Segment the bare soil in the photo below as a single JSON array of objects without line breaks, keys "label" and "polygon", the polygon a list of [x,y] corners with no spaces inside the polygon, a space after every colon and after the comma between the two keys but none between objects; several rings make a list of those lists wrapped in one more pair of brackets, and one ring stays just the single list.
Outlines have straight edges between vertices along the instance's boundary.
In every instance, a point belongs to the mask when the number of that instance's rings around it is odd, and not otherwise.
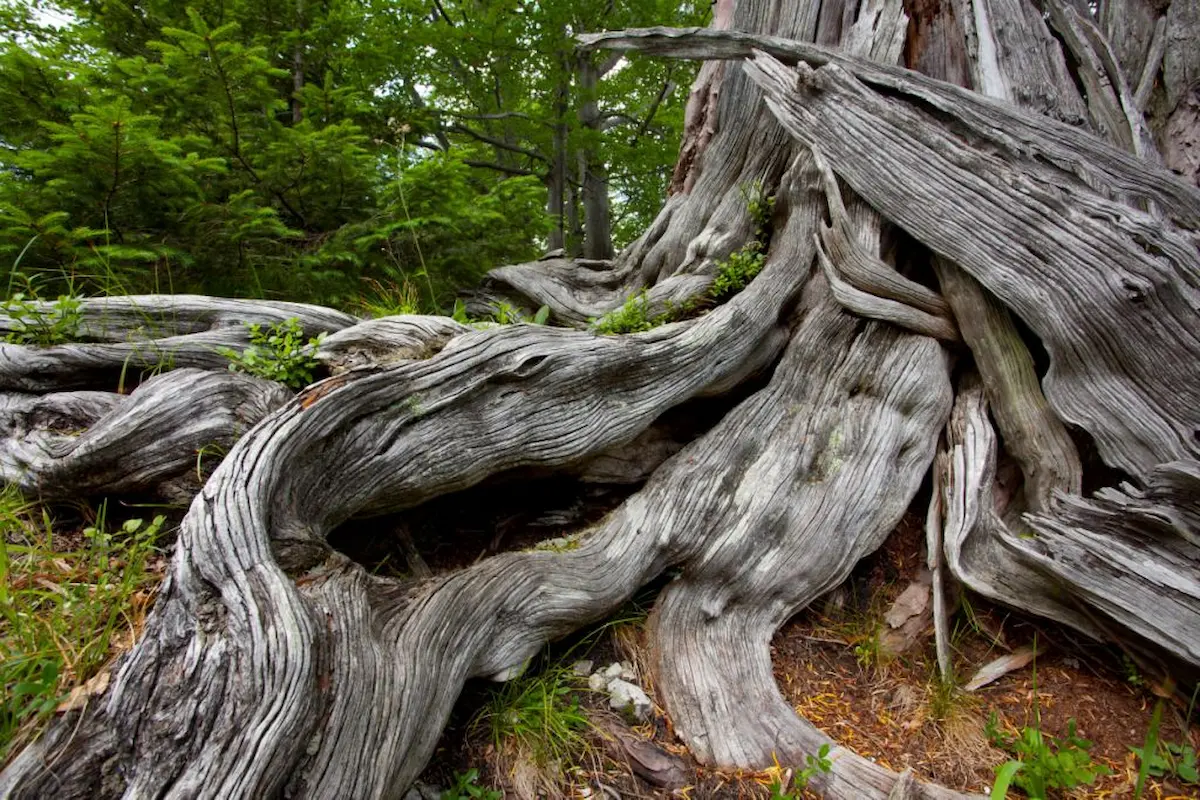
[{"label": "bare soil", "polygon": [[[1156,701],[1153,678],[1139,674],[1116,648],[1092,642],[1065,628],[1023,617],[968,594],[959,599],[952,621],[952,656],[957,684],[962,685],[984,664],[1019,647],[1035,644],[1040,655],[1031,663],[974,692],[940,689],[930,629],[909,652],[890,658],[878,651],[878,634],[885,612],[918,572],[924,559],[920,521],[910,514],[879,552],[863,562],[839,593],[839,603],[819,601],[783,626],[772,641],[772,658],[780,690],[798,711],[838,742],[893,769],[911,768],[918,776],[959,790],[988,793],[996,771],[1011,756],[991,744],[984,728],[993,713],[997,727],[1011,735],[1030,725],[1053,737],[1065,736],[1073,719],[1077,734],[1092,741],[1091,758],[1112,771],[1093,784],[1062,796],[1072,798],[1133,798],[1139,763],[1129,748],[1143,745]],[[568,777],[555,791],[540,790],[534,796],[644,798],[768,798],[773,772],[745,773],[711,770],[695,763],[673,735],[662,708],[653,722],[632,729],[637,735],[684,759],[694,779],[688,787],[673,791],[657,788],[634,776],[597,733],[592,755],[565,770]],[[493,749],[468,722],[493,689],[480,682],[467,689],[424,780],[445,787],[456,772],[475,767],[486,782],[518,797]],[[569,658],[588,658],[600,665],[623,659],[640,667],[639,637],[625,625],[618,642],[605,635],[588,651],[574,650]],[[1200,726],[1186,724],[1187,705],[1165,700],[1159,738],[1200,747]],[[1200,787],[1151,777],[1142,796],[1154,800],[1200,798]],[[595,715],[607,714],[604,697],[581,688],[574,696]],[[653,696],[651,680],[643,673],[641,683]]]}]

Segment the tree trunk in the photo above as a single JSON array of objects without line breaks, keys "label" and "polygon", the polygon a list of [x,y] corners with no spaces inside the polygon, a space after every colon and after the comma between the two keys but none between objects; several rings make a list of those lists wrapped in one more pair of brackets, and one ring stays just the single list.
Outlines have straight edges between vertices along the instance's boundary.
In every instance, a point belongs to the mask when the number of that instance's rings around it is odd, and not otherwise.
[{"label": "tree trunk", "polygon": [[[584,221],[583,257],[590,259],[612,259],[613,253],[610,210],[605,166],[590,146],[583,148],[579,154],[581,193]],[[590,55],[580,58],[580,90],[584,100],[580,110],[580,122],[585,131],[597,134],[602,121],[595,95],[598,78],[598,70]]]},{"label": "tree trunk", "polygon": [[[129,397],[81,391],[136,354],[177,347],[184,366],[214,369],[188,342],[241,341],[218,324],[230,301],[148,298],[88,302],[86,343],[45,349],[2,345],[8,445],[0,467],[28,488],[65,492],[78,475],[96,476],[88,491],[179,485],[200,440],[229,443],[251,424],[200,490],[181,526],[175,563],[142,636],[101,699],[60,719],[0,775],[0,792],[15,796],[398,797],[426,764],[465,679],[509,679],[548,641],[601,619],[670,567],[680,572],[659,597],[648,624],[654,684],[676,731],[699,761],[732,768],[799,762],[829,740],[788,706],[772,677],[769,642],[778,625],[840,581],[888,536],[932,469],[938,490],[930,523],[950,574],[978,592],[1184,670],[1200,667],[1194,634],[1200,620],[1200,192],[1157,160],[1195,77],[1176,37],[1193,5],[1170,6],[1163,23],[1051,2],[1046,14],[1019,0],[900,1],[721,2],[714,30],[642,30],[583,35],[583,46],[708,60],[694,88],[673,191],[655,224],[617,259],[552,259],[494,270],[482,291],[550,309],[562,327],[519,325],[476,331],[439,318],[400,317],[364,322],[314,308],[258,304],[250,318],[298,315],[309,329],[336,330],[319,352],[334,374],[289,400],[258,381],[181,369],[148,381]],[[582,533],[578,550],[505,552],[457,571],[404,581],[376,576],[329,546],[326,535],[349,520],[411,509],[436,497],[527,471],[649,478],[610,515]],[[832,770],[811,784],[830,798],[958,797],[835,747]],[[672,455],[656,426],[663,413],[693,398],[726,394],[754,375],[762,386]],[[691,299],[692,316],[637,334],[601,337],[581,328],[643,289],[651,309],[675,309]],[[742,292],[717,305],[706,291],[728,256],[755,240],[766,266]],[[1118,485],[1084,498],[1087,471],[1074,442],[1091,439]],[[753,218],[746,199],[757,185],[775,200],[769,225]],[[1015,490],[995,481],[1003,457],[1015,459],[1024,483]],[[154,454],[154,469],[135,470],[117,441]],[[162,397],[206,400],[185,412]],[[897,253],[892,227],[916,243]],[[57,419],[86,429],[68,441]],[[1050,358],[1039,373],[1033,338]]]}]

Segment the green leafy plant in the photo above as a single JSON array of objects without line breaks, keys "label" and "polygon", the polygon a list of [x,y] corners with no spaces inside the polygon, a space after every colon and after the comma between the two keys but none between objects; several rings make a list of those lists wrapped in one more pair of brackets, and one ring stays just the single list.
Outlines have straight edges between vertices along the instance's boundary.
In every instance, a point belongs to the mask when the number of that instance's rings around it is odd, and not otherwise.
[{"label": "green leafy plant", "polygon": [[130,642],[149,606],[158,575],[157,544],[165,518],[127,520],[116,532],[107,530],[103,505],[92,525],[83,530],[82,546],[65,548],[60,545],[48,514],[25,501],[12,486],[0,490],[0,684],[0,763],[15,748],[28,741],[73,687],[83,687],[98,675],[120,647]]},{"label": "green leafy plant", "polygon": [[249,324],[250,345],[241,352],[228,348],[219,348],[219,352],[230,360],[230,369],[283,383],[292,388],[301,388],[312,383],[315,369],[321,364],[315,357],[316,350],[325,337],[324,333],[306,340],[304,332],[298,318],[290,318],[265,328],[258,324]]},{"label": "green leafy plant", "polygon": [[750,185],[742,187],[741,192],[748,212],[755,226],[754,238],[717,265],[717,272],[708,294],[713,300],[720,301],[741,291],[756,276],[760,273],[765,264],[765,244],[769,237],[770,218],[774,208],[774,198],[766,195],[761,181],[756,181]]},{"label": "green leafy plant", "polygon": [[1077,736],[1075,719],[1069,720],[1067,734],[1063,737],[1055,737],[1044,734],[1037,725],[1024,727],[1016,736],[1009,735],[999,729],[995,712],[990,715],[985,731],[993,745],[1010,753],[1015,757],[999,767],[991,798],[1005,798],[1009,785],[1014,785],[1036,800],[1046,800],[1051,790],[1067,790],[1094,783],[1100,776],[1109,774],[1109,768],[1092,761],[1089,751],[1093,743]]},{"label": "green leafy plant", "polygon": [[454,783],[449,789],[441,794],[441,800],[502,800],[504,793],[478,785],[479,774],[477,769],[472,768],[464,772],[456,773]]},{"label": "green leafy plant", "polygon": [[1130,658],[1128,654],[1122,654],[1122,666],[1125,673],[1125,680],[1132,686],[1139,688],[1145,687],[1146,683],[1136,663]]},{"label": "green leafy plant", "polygon": [[812,780],[819,775],[830,773],[832,766],[832,760],[828,757],[831,749],[829,744],[823,744],[817,754],[807,754],[806,759],[806,766],[792,774],[789,780],[786,774],[772,782],[768,787],[771,793],[771,800],[797,800],[802,797],[804,791]]},{"label": "green leafy plant", "polygon": [[765,255],[762,251],[763,245],[757,239],[749,242],[718,265],[717,274],[709,288],[709,295],[715,300],[721,300],[739,292],[756,276],[760,273],[765,264]]},{"label": "green leafy plant", "polygon": [[671,320],[669,314],[650,317],[650,305],[647,290],[630,296],[621,307],[615,309],[593,323],[594,332],[604,335],[636,333],[650,330]]},{"label": "green leafy plant", "polygon": [[50,346],[78,340],[80,325],[82,321],[81,298],[70,294],[60,295],[55,302],[43,302],[39,298],[31,280],[25,279],[27,291],[15,293],[0,305],[0,310],[11,319],[13,328],[6,338],[12,343],[41,346]]},{"label": "green leafy plant", "polygon": [[1136,754],[1139,760],[1139,768],[1134,797],[1139,800],[1143,795],[1148,777],[1172,777],[1190,784],[1200,784],[1200,769],[1197,764],[1197,754],[1194,748],[1187,742],[1175,743],[1163,741],[1159,736],[1162,714],[1163,702],[1160,698],[1155,706],[1142,748],[1130,747],[1131,751]]},{"label": "green leafy plant", "polygon": [[770,223],[775,204],[775,198],[767,195],[762,180],[756,180],[748,185],[743,185],[740,189],[741,195],[746,204],[747,210],[756,227],[756,235],[760,238],[764,235]]}]

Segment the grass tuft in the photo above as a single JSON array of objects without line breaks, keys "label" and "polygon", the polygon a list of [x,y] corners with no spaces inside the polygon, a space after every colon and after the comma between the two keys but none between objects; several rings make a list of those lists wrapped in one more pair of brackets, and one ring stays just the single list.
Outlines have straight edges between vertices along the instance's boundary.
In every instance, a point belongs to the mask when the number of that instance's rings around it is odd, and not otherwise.
[{"label": "grass tuft", "polygon": [[0,489],[0,676],[4,689],[0,709],[0,764],[35,737],[63,701],[73,708],[86,700],[89,686],[98,691],[103,682],[103,670],[117,652],[131,645],[149,607],[163,567],[156,546],[165,519],[160,516],[150,522],[129,519],[117,532],[106,532],[103,505],[93,525],[82,532],[82,541],[76,546],[63,545],[47,513],[24,499],[12,485]]}]

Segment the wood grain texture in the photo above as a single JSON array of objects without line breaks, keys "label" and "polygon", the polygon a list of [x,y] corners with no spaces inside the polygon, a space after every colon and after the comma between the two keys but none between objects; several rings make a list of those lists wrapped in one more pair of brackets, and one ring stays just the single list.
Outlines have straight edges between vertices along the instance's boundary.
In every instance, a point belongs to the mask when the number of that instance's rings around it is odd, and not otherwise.
[{"label": "wood grain texture", "polygon": [[[248,324],[272,325],[296,317],[307,336],[348,328],[361,320],[333,309],[297,303],[225,299],[188,295],[143,295],[87,299],[81,302],[78,342],[42,347],[0,342],[0,391],[47,392],[117,385],[122,379],[131,387],[145,375],[183,368],[213,370],[226,369],[230,361],[217,350],[225,347],[240,351],[249,344]],[[13,319],[0,314],[0,333],[12,332],[19,327]]]},{"label": "wood grain texture", "polygon": [[942,537],[947,566],[953,576],[974,591],[992,600],[1067,624],[1098,640],[1103,634],[1069,598],[1028,568],[1028,563],[1020,557],[1017,542],[1025,529],[1011,517],[1002,518],[996,496],[996,464],[999,442],[990,420],[984,391],[978,378],[967,377],[959,387],[947,433],[947,446],[938,456],[944,518]]},{"label": "wood grain texture", "polygon": [[1020,465],[1025,482],[1025,502],[1034,510],[1046,508],[1054,491],[1079,494],[1081,490],[1082,468],[1077,450],[1064,425],[1048,404],[1042,392],[1032,358],[1007,310],[968,274],[941,259],[934,259],[934,266],[946,296],[953,308],[965,341],[971,350],[1007,451]]},{"label": "wood grain texture", "polygon": [[957,263],[1023,319],[1042,340],[1052,360],[1043,384],[1047,398],[1061,418],[1092,433],[1104,461],[1133,475],[1146,474],[1159,463],[1200,455],[1200,364],[1193,356],[1200,344],[1200,254],[1177,228],[1127,206],[1101,197],[1081,186],[1051,188],[1022,170],[1022,162],[972,148],[939,121],[905,103],[876,94],[835,64],[815,71],[801,63],[798,74],[763,53],[746,69],[768,90],[768,102],[791,132],[806,142],[820,143],[834,170],[877,209],[935,252]]},{"label": "wood grain texture", "polygon": [[[677,472],[690,488],[670,506],[696,522],[691,527],[714,532],[689,544],[683,574],[662,592],[650,623],[656,689],[670,712],[674,727],[700,761],[744,767],[766,767],[775,753],[782,763],[799,763],[829,740],[794,713],[774,682],[769,655],[770,635],[791,615],[845,578],[858,559],[878,547],[903,513],[929,465],[950,401],[947,360],[933,339],[898,333],[889,326],[857,320],[840,310],[823,281],[814,281],[807,292],[804,318],[770,385],[726,416],[706,438],[685,449],[660,471],[644,493],[651,495],[659,477]],[[887,797],[897,776],[838,747],[832,774],[814,779],[814,786],[834,797]],[[927,787],[926,797],[955,796]]]},{"label": "wood grain texture", "polygon": [[421,360],[431,357],[442,349],[454,337],[471,331],[471,328],[447,317],[415,315],[398,315],[363,321],[326,336],[316,351],[315,357],[336,373],[357,367],[381,367],[407,360]]},{"label": "wood grain texture", "polygon": [[190,471],[215,464],[234,442],[271,412],[283,406],[293,394],[280,384],[234,373],[180,369],[147,380],[130,395],[85,391],[40,395],[0,394],[0,479],[44,500],[64,500],[101,494],[127,494],[146,491]]},{"label": "wood grain texture", "polygon": [[1054,505],[1045,512],[1025,517],[1038,536],[1018,541],[1019,549],[1035,568],[1042,571],[1104,618],[1108,630],[1130,630],[1191,666],[1200,666],[1200,645],[1195,634],[1200,628],[1200,462],[1189,460],[1160,465],[1149,476],[1144,489],[1127,484],[1101,490],[1090,498],[1059,494]]},{"label": "wood grain texture", "polygon": [[30,756],[15,761],[0,781],[18,797],[168,794],[202,797],[262,797],[285,791],[309,797],[396,797],[423,767],[466,677],[509,674],[547,641],[608,613],[666,565],[625,541],[585,546],[570,552],[509,554],[417,587],[375,578],[325,545],[324,533],[351,516],[406,508],[519,466],[571,466],[635,437],[666,409],[700,393],[721,393],[774,359],[787,340],[784,313],[809,272],[775,260],[743,293],[699,320],[623,338],[523,325],[467,333],[432,358],[374,371],[355,370],[310,388],[239,441],[196,499],[181,526],[178,558],[139,644],[124,663],[103,703],[62,719]]},{"label": "wood grain texture", "polygon": [[704,59],[748,59],[756,49],[790,65],[802,61],[817,68],[832,63],[868,86],[949,114],[974,135],[989,141],[989,146],[1032,165],[1044,162],[1049,169],[1047,176],[1058,175],[1057,184],[1065,172],[1108,198],[1130,196],[1158,204],[1173,223],[1188,231],[1200,231],[1200,190],[1181,181],[1165,169],[1155,167],[1076,128],[1053,119],[1016,109],[1007,103],[904,69],[874,63],[807,42],[741,32],[700,29],[647,28],[578,35],[581,47],[643,52],[664,57]]}]

